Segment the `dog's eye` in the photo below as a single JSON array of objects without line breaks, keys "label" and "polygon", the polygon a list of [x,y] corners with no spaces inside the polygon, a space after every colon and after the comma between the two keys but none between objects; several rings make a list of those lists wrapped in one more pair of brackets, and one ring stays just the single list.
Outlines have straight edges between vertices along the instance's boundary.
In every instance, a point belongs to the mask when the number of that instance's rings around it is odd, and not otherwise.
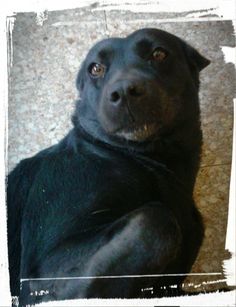
[{"label": "dog's eye", "polygon": [[89,72],[92,77],[96,78],[103,77],[105,73],[105,71],[106,69],[104,65],[97,63],[92,63],[89,67]]},{"label": "dog's eye", "polygon": [[160,48],[157,48],[153,51],[152,56],[152,60],[160,62],[164,60],[166,60],[164,59],[168,56],[168,52],[164,49],[159,47]]}]

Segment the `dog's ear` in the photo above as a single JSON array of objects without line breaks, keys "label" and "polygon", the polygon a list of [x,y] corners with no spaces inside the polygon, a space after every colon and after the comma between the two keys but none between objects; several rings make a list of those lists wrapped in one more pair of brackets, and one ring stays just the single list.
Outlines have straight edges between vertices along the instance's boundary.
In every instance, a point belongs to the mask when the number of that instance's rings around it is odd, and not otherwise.
[{"label": "dog's ear", "polygon": [[186,55],[189,66],[196,69],[200,72],[203,69],[210,64],[210,60],[209,60],[203,56],[194,48],[188,44],[184,42],[183,41],[185,55]]},{"label": "dog's ear", "polygon": [[78,92],[82,92],[83,88],[84,88],[84,84],[85,80],[84,81],[85,71],[85,65],[86,64],[82,63],[81,67],[78,73],[76,80],[76,88],[80,91]]}]

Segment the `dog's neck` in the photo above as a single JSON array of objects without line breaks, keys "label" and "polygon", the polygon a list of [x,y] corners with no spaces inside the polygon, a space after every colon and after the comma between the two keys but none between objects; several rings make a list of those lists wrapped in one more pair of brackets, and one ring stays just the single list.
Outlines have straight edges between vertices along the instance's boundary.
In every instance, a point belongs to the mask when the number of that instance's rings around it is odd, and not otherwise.
[{"label": "dog's neck", "polygon": [[197,172],[199,167],[202,138],[199,122],[195,121],[195,126],[192,121],[191,124],[186,123],[175,127],[174,131],[167,131],[161,135],[146,143],[135,144],[132,142],[117,142],[113,138],[102,139],[89,133],[83,128],[77,120],[76,124],[73,120],[74,126],[73,133],[77,142],[82,139],[89,143],[103,148],[122,153],[134,158],[140,158],[159,163],[163,165],[174,173],[180,180],[188,185],[190,190],[192,190],[194,185]]}]

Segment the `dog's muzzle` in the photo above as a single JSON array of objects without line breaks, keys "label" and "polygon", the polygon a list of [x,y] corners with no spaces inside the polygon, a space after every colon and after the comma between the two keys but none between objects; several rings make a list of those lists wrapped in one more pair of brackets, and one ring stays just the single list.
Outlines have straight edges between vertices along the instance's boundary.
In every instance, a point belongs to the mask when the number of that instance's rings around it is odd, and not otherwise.
[{"label": "dog's muzzle", "polygon": [[105,87],[102,96],[100,108],[100,122],[107,133],[127,140],[136,141],[144,141],[154,135],[157,130],[156,118],[154,103],[153,91],[151,90],[152,81],[136,77],[128,75],[117,78],[110,81]]}]

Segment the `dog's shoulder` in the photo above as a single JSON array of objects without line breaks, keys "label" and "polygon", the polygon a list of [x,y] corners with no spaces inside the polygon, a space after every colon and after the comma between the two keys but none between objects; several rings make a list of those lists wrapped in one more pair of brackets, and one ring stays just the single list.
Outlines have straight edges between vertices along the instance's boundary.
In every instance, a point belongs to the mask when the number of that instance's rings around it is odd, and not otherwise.
[{"label": "dog's shoulder", "polygon": [[31,157],[21,160],[10,172],[7,177],[7,187],[8,205],[10,202],[11,198],[15,197],[15,196],[19,197],[19,195],[25,195],[32,185],[37,174],[40,169],[43,162],[48,159],[59,153],[63,149],[59,149],[59,144],[52,146],[41,151],[37,153]]}]

